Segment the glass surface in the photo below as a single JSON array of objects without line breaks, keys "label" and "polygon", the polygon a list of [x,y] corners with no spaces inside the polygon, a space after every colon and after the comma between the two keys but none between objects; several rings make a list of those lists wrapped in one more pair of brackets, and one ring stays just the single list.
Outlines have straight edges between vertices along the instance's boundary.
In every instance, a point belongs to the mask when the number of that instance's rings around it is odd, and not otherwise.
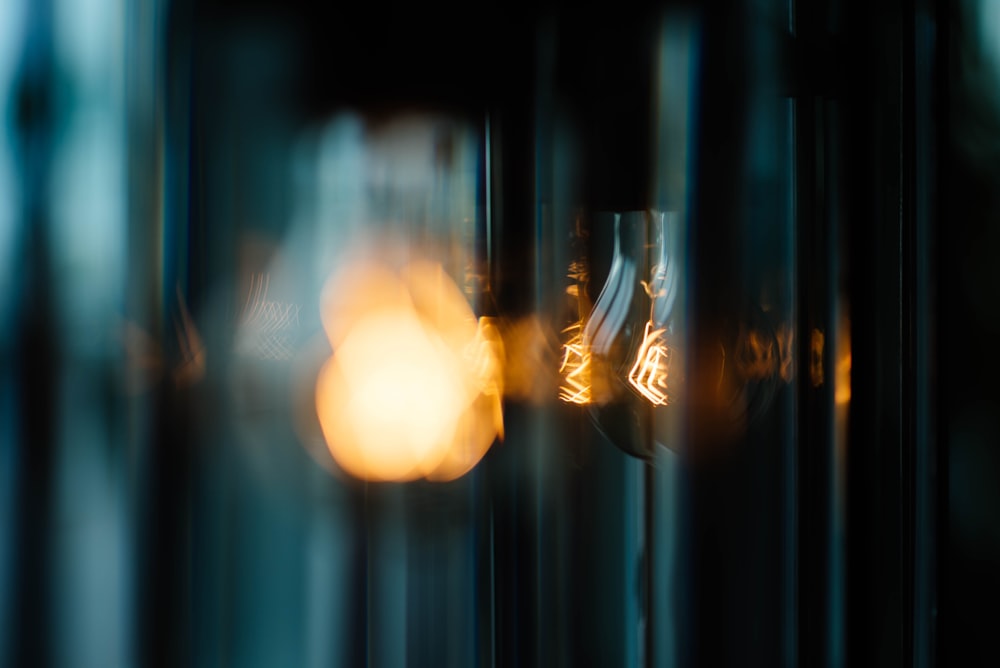
[{"label": "glass surface", "polygon": [[886,4],[734,0],[710,11],[700,3],[649,3],[636,8],[542,6],[523,13],[487,6],[485,19],[428,6],[343,8],[299,2],[49,0],[0,4],[0,665],[22,666],[835,666],[976,663],[994,617],[962,606],[991,587],[988,475],[991,426],[991,201],[996,52],[989,44],[996,12],[977,2]]}]

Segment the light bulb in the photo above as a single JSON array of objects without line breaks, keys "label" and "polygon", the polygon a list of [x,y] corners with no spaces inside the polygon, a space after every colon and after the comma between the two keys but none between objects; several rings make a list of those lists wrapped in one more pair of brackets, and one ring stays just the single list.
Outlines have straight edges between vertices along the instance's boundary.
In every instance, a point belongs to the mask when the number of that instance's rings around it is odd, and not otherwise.
[{"label": "light bulb", "polygon": [[463,295],[440,265],[425,261],[412,261],[398,268],[376,261],[353,263],[331,279],[324,291],[323,322],[334,353],[321,370],[316,386],[316,408],[324,438],[336,462],[348,473],[361,479],[402,481],[425,477],[435,480],[449,480],[464,474],[476,464],[502,430],[500,403],[502,391],[501,348],[492,323],[476,319]]},{"label": "light bulb", "polygon": [[666,214],[661,212],[654,214],[657,256],[652,268],[650,282],[641,282],[650,301],[650,315],[645,324],[642,339],[634,355],[634,361],[628,375],[629,384],[654,406],[667,405],[678,399],[679,391],[678,365],[672,365],[673,349],[666,339],[671,328],[670,322],[678,291],[678,261],[671,257]]},{"label": "light bulb", "polygon": [[683,382],[674,321],[674,308],[679,292],[679,264],[671,243],[672,215],[656,212],[596,214],[593,237],[597,242],[590,252],[611,246],[612,251],[607,273],[598,296],[591,307],[588,300],[590,265],[585,256],[574,260],[567,275],[575,282],[566,291],[575,300],[579,318],[563,329],[560,400],[585,406],[595,425],[608,439],[622,450],[641,457],[649,457],[653,440],[645,416],[650,409],[665,406],[678,400],[682,393]]}]

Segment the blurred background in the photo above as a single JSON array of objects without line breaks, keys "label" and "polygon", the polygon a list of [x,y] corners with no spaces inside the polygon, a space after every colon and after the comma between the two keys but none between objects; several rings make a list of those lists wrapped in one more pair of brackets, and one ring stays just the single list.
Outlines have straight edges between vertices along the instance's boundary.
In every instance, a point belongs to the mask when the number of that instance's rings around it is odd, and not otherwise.
[{"label": "blurred background", "polygon": [[1000,361],[989,352],[999,330],[1000,276],[990,253],[1000,239],[1000,7],[987,0],[725,0],[721,2],[566,3],[344,7],[300,0],[0,0],[0,666],[958,666],[996,663],[1000,556]]}]

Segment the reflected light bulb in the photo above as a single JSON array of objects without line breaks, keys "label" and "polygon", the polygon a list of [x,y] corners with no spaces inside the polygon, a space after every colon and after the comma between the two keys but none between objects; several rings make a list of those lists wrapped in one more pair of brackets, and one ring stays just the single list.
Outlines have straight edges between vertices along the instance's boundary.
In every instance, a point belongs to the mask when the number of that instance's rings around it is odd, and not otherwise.
[{"label": "reflected light bulb", "polygon": [[663,212],[655,214],[656,246],[659,253],[651,269],[650,282],[640,281],[650,301],[649,318],[645,324],[643,338],[635,355],[635,359],[628,375],[628,383],[654,406],[667,405],[678,398],[676,388],[672,397],[670,387],[672,348],[665,339],[670,330],[670,322],[679,289],[678,261],[672,257],[667,227],[670,216]]},{"label": "reflected light bulb", "polygon": [[[577,282],[566,290],[577,302],[580,319],[561,332],[570,337],[563,343],[563,356],[559,371],[562,377],[559,397],[563,402],[581,404],[606,404],[614,392],[594,388],[601,375],[599,368],[611,356],[618,340],[631,337],[627,323],[637,299],[648,298],[649,315],[634,357],[620,366],[618,362],[611,363],[630,386],[654,406],[667,405],[679,397],[680,382],[674,378],[673,389],[668,387],[673,346],[667,342],[672,336],[673,307],[679,292],[679,262],[673,257],[668,228],[675,215],[654,211],[651,219],[643,215],[640,225],[633,216],[630,223],[624,223],[622,214],[615,213],[612,261],[607,278],[593,307],[586,302],[586,285],[590,278],[586,264],[578,260],[570,265],[569,277]],[[651,261],[649,281],[638,279],[638,271],[643,262],[633,253],[637,237],[645,240],[648,228],[652,230],[656,255]],[[643,242],[643,253],[648,246]]]}]

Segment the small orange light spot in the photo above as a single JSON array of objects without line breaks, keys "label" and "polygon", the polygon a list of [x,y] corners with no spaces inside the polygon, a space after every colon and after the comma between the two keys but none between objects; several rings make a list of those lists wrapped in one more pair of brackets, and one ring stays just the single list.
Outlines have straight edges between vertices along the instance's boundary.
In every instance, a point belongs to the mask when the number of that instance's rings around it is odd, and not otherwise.
[{"label": "small orange light spot", "polygon": [[824,333],[818,329],[813,329],[811,333],[811,341],[810,349],[811,353],[810,362],[810,379],[813,387],[821,387],[824,383],[823,359],[825,340]]}]

